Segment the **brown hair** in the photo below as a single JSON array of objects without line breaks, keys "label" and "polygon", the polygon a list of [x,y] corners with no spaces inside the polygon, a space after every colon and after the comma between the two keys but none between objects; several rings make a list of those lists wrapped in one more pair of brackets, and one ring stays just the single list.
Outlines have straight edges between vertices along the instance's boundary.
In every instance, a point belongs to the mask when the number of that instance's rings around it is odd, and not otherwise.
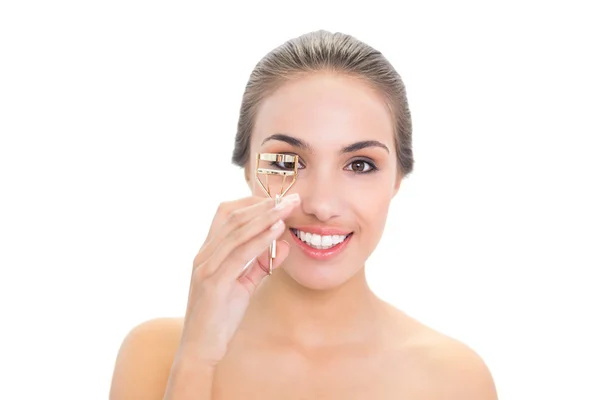
[{"label": "brown hair", "polygon": [[365,80],[384,95],[394,121],[395,143],[398,165],[403,177],[412,172],[414,162],[412,148],[412,122],[407,100],[405,87],[401,78],[389,61],[378,51],[350,35],[319,30],[291,39],[273,50],[260,60],[252,72],[243,95],[232,161],[236,165],[244,167],[249,158],[250,137],[254,127],[257,112],[262,100],[287,81],[308,73],[326,71],[345,74]]}]

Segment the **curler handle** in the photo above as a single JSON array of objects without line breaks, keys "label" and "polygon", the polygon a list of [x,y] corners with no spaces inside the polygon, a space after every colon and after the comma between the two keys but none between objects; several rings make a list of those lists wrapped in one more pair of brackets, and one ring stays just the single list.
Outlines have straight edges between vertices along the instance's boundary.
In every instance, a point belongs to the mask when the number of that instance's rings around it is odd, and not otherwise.
[{"label": "curler handle", "polygon": [[[273,261],[276,257],[276,240],[273,240],[272,244],[270,245],[269,258],[269,275],[271,275],[273,270]],[[281,200],[281,196],[277,193],[275,196],[275,205],[279,204]]]}]

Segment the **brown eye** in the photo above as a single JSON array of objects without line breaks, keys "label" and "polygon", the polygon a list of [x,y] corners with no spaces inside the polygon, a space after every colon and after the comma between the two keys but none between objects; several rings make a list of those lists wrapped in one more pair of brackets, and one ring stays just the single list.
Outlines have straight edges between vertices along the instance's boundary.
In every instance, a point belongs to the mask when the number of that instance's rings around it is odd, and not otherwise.
[{"label": "brown eye", "polygon": [[358,174],[368,173],[376,171],[377,169],[374,164],[368,161],[364,160],[356,160],[354,161],[353,161],[348,165],[350,170]]},{"label": "brown eye", "polygon": [[352,164],[352,169],[355,170],[353,171],[364,172],[364,168],[366,167],[366,163],[363,161],[354,161]]}]

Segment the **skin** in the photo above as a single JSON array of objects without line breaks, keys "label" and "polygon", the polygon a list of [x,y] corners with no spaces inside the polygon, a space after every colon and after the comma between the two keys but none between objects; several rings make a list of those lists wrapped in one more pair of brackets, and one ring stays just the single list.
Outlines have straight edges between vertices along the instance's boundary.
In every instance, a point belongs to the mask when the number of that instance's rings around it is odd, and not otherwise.
[{"label": "skin", "polygon": [[[390,203],[400,188],[402,177],[397,168],[392,120],[383,98],[363,81],[342,75],[321,73],[305,76],[285,84],[265,100],[260,107],[251,143],[251,154],[270,152],[298,154],[301,160],[298,180],[287,194],[298,193],[302,200],[285,220],[286,226],[312,225],[342,228],[354,233],[345,251],[333,260],[317,261],[305,256],[294,243],[287,228],[280,238],[292,244],[280,246],[280,251],[289,255],[271,276],[263,279],[254,292],[242,320],[214,374],[212,399],[399,399],[462,399],[493,400],[497,398],[493,380],[486,365],[476,353],[465,345],[429,328],[377,297],[368,287],[365,276],[365,262],[376,247],[383,233]],[[111,400],[140,398],[162,399],[183,330],[183,319],[159,319],[146,322],[133,329],[123,343],[117,359],[111,390]],[[246,168],[246,181],[253,195],[265,197],[254,178],[254,156]],[[354,152],[339,154],[342,148],[361,141],[375,141],[386,147],[370,146]],[[284,140],[267,139],[275,134],[285,134],[309,145],[310,149],[295,146]],[[378,169],[370,173],[359,174],[371,167],[370,162]]]}]

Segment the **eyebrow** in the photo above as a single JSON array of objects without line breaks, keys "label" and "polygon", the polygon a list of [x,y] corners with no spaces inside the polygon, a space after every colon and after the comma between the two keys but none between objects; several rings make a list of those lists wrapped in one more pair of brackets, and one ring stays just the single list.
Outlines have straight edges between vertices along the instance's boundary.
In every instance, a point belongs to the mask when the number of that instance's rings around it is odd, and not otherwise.
[{"label": "eyebrow", "polygon": [[[289,144],[294,147],[310,152],[314,152],[313,151],[312,147],[306,142],[301,139],[296,138],[287,134],[277,133],[270,136],[263,140],[262,145],[271,140],[282,141]],[[346,146],[340,150],[340,154],[350,153],[358,151],[365,148],[374,147],[379,147],[384,149],[389,153],[389,148],[381,142],[374,140],[368,140],[366,141],[360,141]]]}]

